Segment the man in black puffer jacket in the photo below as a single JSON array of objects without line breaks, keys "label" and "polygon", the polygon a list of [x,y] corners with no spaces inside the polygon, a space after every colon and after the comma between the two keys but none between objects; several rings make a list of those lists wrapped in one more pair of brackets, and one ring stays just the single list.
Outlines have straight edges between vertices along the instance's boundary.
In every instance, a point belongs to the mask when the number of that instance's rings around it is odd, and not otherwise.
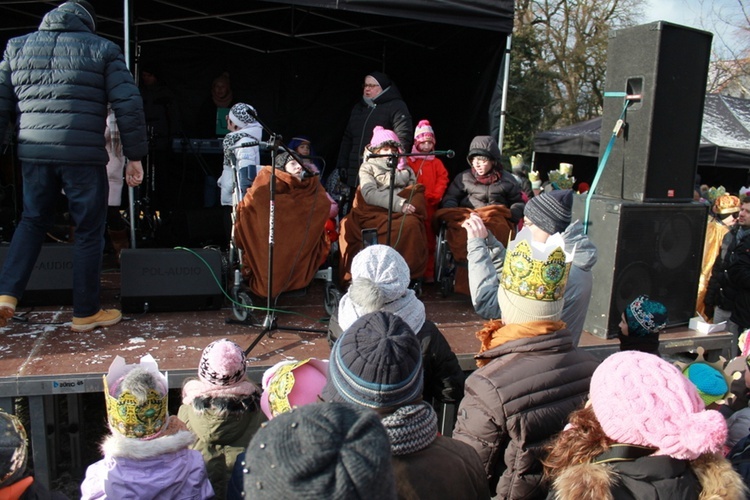
[{"label": "man in black puffer jacket", "polygon": [[373,71],[366,76],[363,86],[363,94],[361,98],[353,107],[341,144],[337,164],[340,179],[354,190],[358,184],[358,175],[364,149],[369,144],[375,126],[379,125],[396,133],[404,153],[410,153],[413,140],[412,118],[407,107],[396,85],[392,83],[388,76],[378,71]]},{"label": "man in black puffer jacket", "polygon": [[122,316],[118,310],[102,310],[100,300],[100,277],[108,196],[107,155],[104,135],[108,102],[114,110],[125,154],[130,160],[126,168],[126,181],[130,187],[141,183],[143,175],[141,160],[147,153],[148,147],[142,100],[119,47],[95,34],[96,16],[94,9],[86,0],[71,0],[46,13],[37,32],[9,40],[0,65],[0,138],[4,136],[15,114],[18,133],[18,156],[22,163],[24,199],[22,219],[13,237],[0,277],[0,327],[14,315],[16,305],[26,286],[47,231],[52,224],[56,197],[63,189],[69,201],[69,211],[76,227],[73,266],[73,331],[83,332],[118,323]]}]

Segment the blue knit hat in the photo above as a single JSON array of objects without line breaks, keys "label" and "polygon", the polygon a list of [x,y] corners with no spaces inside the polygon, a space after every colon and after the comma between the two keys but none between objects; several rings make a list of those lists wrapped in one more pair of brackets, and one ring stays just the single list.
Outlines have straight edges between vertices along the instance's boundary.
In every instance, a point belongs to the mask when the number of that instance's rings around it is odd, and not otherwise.
[{"label": "blue knit hat", "polygon": [[701,398],[706,406],[716,402],[724,398],[727,394],[729,390],[729,386],[725,377],[719,369],[706,363],[697,362],[689,364],[683,371],[683,374],[695,385]]},{"label": "blue knit hat", "polygon": [[626,320],[629,334],[635,336],[645,336],[657,334],[666,327],[667,319],[667,312],[666,308],[662,303],[652,300],[646,295],[640,295],[627,306],[625,310]]},{"label": "blue knit hat", "polygon": [[330,356],[328,381],[322,392],[322,396],[326,401],[349,402],[372,408],[386,408],[397,407],[414,402],[423,394],[423,379],[421,350],[419,341],[409,326],[400,317],[388,312],[378,311],[363,316],[354,322],[335,343]]}]

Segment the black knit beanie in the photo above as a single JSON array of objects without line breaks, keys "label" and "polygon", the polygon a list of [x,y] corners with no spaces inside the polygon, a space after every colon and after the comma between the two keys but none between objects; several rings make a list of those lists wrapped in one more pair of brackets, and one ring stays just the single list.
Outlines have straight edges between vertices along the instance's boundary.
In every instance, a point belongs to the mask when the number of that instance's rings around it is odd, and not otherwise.
[{"label": "black knit beanie", "polygon": [[573,194],[572,190],[567,189],[565,190],[555,190],[543,193],[530,199],[527,203],[524,209],[524,216],[528,218],[532,223],[548,234],[563,233],[571,221]]},{"label": "black knit beanie", "polygon": [[372,408],[396,408],[416,401],[421,397],[423,390],[423,373],[420,343],[413,331],[400,317],[388,312],[380,311],[364,315],[355,321],[335,343],[330,356],[328,381],[322,392],[323,400],[353,403]]},{"label": "black knit beanie", "polygon": [[386,74],[379,71],[374,71],[367,74],[376,80],[383,90],[391,86],[392,83],[390,79]]}]

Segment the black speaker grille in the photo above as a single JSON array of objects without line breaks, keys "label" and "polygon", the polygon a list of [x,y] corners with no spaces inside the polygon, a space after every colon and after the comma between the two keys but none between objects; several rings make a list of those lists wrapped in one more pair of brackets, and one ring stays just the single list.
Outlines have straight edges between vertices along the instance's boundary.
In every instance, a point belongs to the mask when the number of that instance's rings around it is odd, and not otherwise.
[{"label": "black speaker grille", "polygon": [[619,241],[615,263],[615,275],[610,312],[609,330],[616,333],[621,314],[627,304],[640,294],[647,294],[652,299],[663,303],[668,311],[668,326],[684,325],[694,315],[696,294],[699,277],[706,221],[705,207],[693,205],[641,204],[622,204],[621,210]]}]

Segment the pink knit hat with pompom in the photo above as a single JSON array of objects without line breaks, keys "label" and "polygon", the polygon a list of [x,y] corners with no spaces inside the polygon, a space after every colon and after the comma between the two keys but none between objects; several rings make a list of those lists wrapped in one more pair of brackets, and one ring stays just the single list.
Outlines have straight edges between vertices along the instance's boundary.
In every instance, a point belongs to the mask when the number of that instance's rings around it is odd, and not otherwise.
[{"label": "pink knit hat with pompom", "polygon": [[415,130],[414,139],[414,144],[418,144],[424,142],[428,140],[435,142],[435,136],[433,128],[428,120],[421,120],[418,124]]},{"label": "pink knit hat with pompom", "polygon": [[243,398],[260,392],[259,388],[246,377],[246,355],[240,346],[227,339],[220,339],[209,344],[203,351],[198,368],[198,378],[187,379],[182,388],[183,404],[191,404],[197,397],[228,397]]},{"label": "pink knit hat with pompom", "polygon": [[373,130],[373,134],[369,144],[370,149],[376,149],[380,147],[386,143],[393,143],[394,145],[398,145],[399,149],[401,148],[400,140],[394,131],[385,128],[381,126],[376,126]]},{"label": "pink knit hat with pompom", "polygon": [[658,448],[656,455],[665,455],[678,459],[694,460],[705,453],[720,451],[727,435],[727,426],[722,414],[713,410],[707,410],[694,385],[673,365],[654,355],[636,351],[623,351],[610,356],[601,363],[592,376],[590,391],[590,399],[595,415],[606,435],[616,442]]},{"label": "pink knit hat with pompom", "polygon": [[245,379],[246,370],[246,366],[245,362],[246,358],[244,351],[235,343],[226,339],[221,339],[211,343],[204,349],[199,366],[198,371],[199,378],[203,381],[212,385],[221,386],[231,386]]}]

